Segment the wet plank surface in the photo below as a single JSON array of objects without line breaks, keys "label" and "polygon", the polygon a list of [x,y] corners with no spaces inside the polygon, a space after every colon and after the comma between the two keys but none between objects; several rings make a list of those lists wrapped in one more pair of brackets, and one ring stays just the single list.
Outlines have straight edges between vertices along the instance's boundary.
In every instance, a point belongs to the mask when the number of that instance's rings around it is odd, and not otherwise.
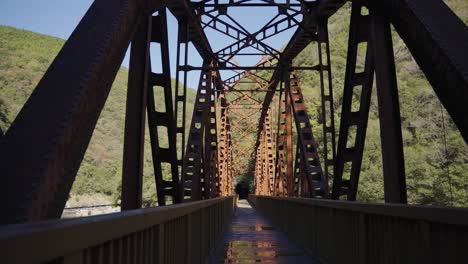
[{"label": "wet plank surface", "polygon": [[285,234],[272,225],[265,217],[258,212],[245,200],[238,200],[237,209],[229,227],[225,232],[222,240],[214,252],[209,259],[210,263],[292,263],[296,264],[303,263],[308,263],[316,264],[320,263],[310,256],[299,246],[288,239]]}]

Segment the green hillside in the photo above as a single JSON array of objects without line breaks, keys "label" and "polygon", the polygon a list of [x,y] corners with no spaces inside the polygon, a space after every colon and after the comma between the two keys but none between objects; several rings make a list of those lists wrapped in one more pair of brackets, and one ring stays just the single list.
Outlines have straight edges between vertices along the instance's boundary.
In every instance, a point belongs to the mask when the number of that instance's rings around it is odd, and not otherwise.
[{"label": "green hillside", "polygon": [[[0,25],[0,129],[6,131],[64,43],[64,40],[28,31]],[[110,201],[118,199],[121,177],[123,146],[123,138],[128,70],[122,67],[118,73],[97,125],[72,189],[72,195],[84,195],[98,193],[104,195]],[[149,142],[149,136],[147,132],[146,139],[144,177],[144,202],[146,206],[155,204],[156,199],[155,195],[154,178]],[[187,107],[188,115],[191,116],[195,93],[193,89],[188,89],[188,102]],[[162,96],[155,95],[157,102],[161,100]]]},{"label": "green hillside", "polygon": [[[456,127],[443,107],[439,102],[433,90],[398,34],[394,33],[393,37],[401,110],[405,160],[405,166],[407,177],[408,197],[409,203],[461,206],[468,206],[468,148]],[[383,184],[378,114],[375,82],[374,87],[363,162],[358,195],[358,200],[379,202],[383,200]],[[341,103],[344,80],[349,24],[350,4],[348,4],[330,19],[329,28],[333,76],[335,121],[337,126],[340,119]],[[323,138],[321,125],[317,123],[316,118],[319,114],[320,90],[318,74],[309,72],[300,72],[303,88],[314,127],[314,135],[319,141]],[[294,62],[300,66],[316,64],[318,60],[316,45],[310,45],[298,57]],[[446,2],[466,24],[468,20],[468,2],[463,0],[451,0]]]}]

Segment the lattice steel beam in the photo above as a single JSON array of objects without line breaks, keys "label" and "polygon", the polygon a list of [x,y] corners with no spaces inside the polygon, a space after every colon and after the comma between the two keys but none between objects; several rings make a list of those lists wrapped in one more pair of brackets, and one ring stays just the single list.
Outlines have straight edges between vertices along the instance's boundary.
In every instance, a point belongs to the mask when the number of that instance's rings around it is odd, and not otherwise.
[{"label": "lattice steel beam", "polygon": [[[374,58],[369,44],[370,38],[370,24],[371,16],[360,14],[363,7],[362,1],[355,1],[352,6],[349,36],[345,78],[343,97],[338,145],[334,174],[332,198],[337,200],[341,195],[346,195],[348,200],[354,201],[356,198],[367,127],[374,72]],[[356,66],[358,59],[358,45],[366,46],[365,58],[360,58],[364,63],[363,68],[360,72],[356,72]],[[349,177],[343,177],[345,164],[350,164]],[[359,93],[359,101],[353,102],[353,94]],[[349,133],[354,134],[354,142],[350,142]],[[353,105],[359,104],[358,111],[353,110]]]},{"label": "lattice steel beam", "polygon": [[[177,203],[181,202],[180,197],[179,178],[176,141],[176,126],[172,93],[170,68],[166,10],[164,8],[158,11],[158,15],[152,17],[153,23],[151,39],[152,41],[160,44],[162,68],[162,73],[151,73],[149,78],[148,103],[148,119],[151,142],[153,166],[155,175],[156,191],[159,205],[166,205],[166,196],[172,197],[172,202]],[[154,90],[163,89],[164,107],[156,105]],[[170,179],[166,180],[163,176],[163,164],[170,165]],[[160,138],[165,138],[168,142],[168,148],[161,147]],[[166,129],[166,133],[161,136],[158,128]],[[157,108],[164,108],[163,110]]]},{"label": "lattice steel beam", "polygon": [[[187,143],[185,155],[183,158],[182,177],[181,182],[184,188],[183,197],[188,196],[188,200],[196,201],[202,199],[202,188],[201,184],[202,172],[202,163],[204,143],[203,138],[205,127],[207,125],[210,112],[210,97],[212,86],[212,71],[202,72],[201,71],[199,85],[196,96],[188,140]],[[181,199],[186,199],[182,197]]]},{"label": "lattice steel beam", "polygon": [[[288,74],[287,77],[290,77],[286,81],[286,91],[289,91],[288,95],[291,99],[292,110],[296,127],[297,134],[300,141],[300,150],[302,167],[306,176],[310,195],[314,197],[319,196],[327,199],[329,195],[328,190],[328,177],[323,173],[320,162],[317,150],[317,145],[312,132],[312,127],[309,120],[309,116],[306,109],[298,77],[294,73]],[[291,154],[292,152],[292,146],[291,148]]]}]

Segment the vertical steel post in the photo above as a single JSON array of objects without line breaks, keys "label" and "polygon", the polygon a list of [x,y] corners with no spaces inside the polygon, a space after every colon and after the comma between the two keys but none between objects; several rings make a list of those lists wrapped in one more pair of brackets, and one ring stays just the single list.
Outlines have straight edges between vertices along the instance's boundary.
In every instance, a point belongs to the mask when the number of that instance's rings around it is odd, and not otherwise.
[{"label": "vertical steel post", "polygon": [[272,194],[273,185],[275,174],[275,170],[274,153],[275,155],[274,146],[272,128],[271,124],[272,122],[272,111],[271,108],[265,117],[266,118],[264,126],[265,132],[266,155],[267,176],[265,174],[265,188],[267,196]]},{"label": "vertical steel post", "polygon": [[[217,96],[216,89],[211,89],[209,92],[209,113],[207,117],[205,129],[205,143],[204,147],[205,151],[204,160],[204,198],[207,199],[215,197],[216,190],[217,172],[216,168],[218,163],[217,158],[217,117],[216,113],[217,107]],[[220,88],[218,84],[219,83],[217,75],[212,77],[213,88]]]},{"label": "vertical steel post", "polygon": [[319,19],[318,35],[318,39],[317,43],[318,47],[319,67],[320,82],[322,119],[323,135],[323,150],[324,166],[323,171],[327,179],[333,171],[336,154],[335,132],[334,117],[333,95],[332,82],[331,66],[328,33],[328,21],[325,19]]},{"label": "vertical steel post", "polygon": [[[195,201],[202,199],[202,187],[201,183],[202,173],[202,164],[204,141],[204,130],[207,125],[207,121],[210,113],[210,97],[212,86],[212,71],[208,70],[202,70],[200,74],[199,85],[195,100],[194,108],[192,118],[189,135],[187,143],[185,155],[183,160],[181,188],[186,189],[183,193],[184,196],[190,196],[190,200]],[[210,64],[206,62],[202,64],[206,69]]]},{"label": "vertical steel post", "polygon": [[[169,50],[166,8],[161,8],[156,16],[153,17],[151,41],[160,44],[161,58],[162,68],[161,73],[151,73],[148,80],[150,86],[148,90],[147,104],[149,129],[150,135],[157,196],[159,205],[165,205],[167,196],[171,197],[173,203],[178,203],[182,201],[179,198],[179,179],[176,140],[176,125],[174,112],[170,68]],[[161,89],[163,93],[164,107],[160,106],[157,110],[154,90]],[[161,147],[160,140],[160,136],[158,133],[158,128],[165,129],[168,143],[168,148]],[[169,165],[170,169],[170,180],[164,179],[163,164]]]},{"label": "vertical steel post", "polygon": [[371,24],[372,48],[374,52],[376,80],[378,97],[380,126],[384,179],[385,201],[392,203],[407,203],[403,146],[401,127],[401,123],[396,74],[392,39],[389,20],[379,15],[374,15]]},{"label": "vertical steel post", "polygon": [[[176,125],[176,144],[178,177],[182,178],[181,172],[182,172],[183,161],[185,154],[186,145],[185,143],[186,139],[185,135],[186,125],[186,105],[187,83],[187,71],[183,71],[180,66],[186,66],[188,63],[188,48],[189,40],[188,25],[186,19],[182,18],[178,20],[178,34],[176,54],[176,69],[174,111],[174,118]],[[183,182],[179,182],[177,197],[178,202],[182,202],[184,195],[184,189]],[[179,87],[181,83],[183,87]],[[180,79],[182,74],[182,80]]]},{"label": "vertical steel post", "polygon": [[[369,112],[374,72],[374,60],[370,43],[370,21],[372,14],[361,14],[364,7],[361,1],[355,0],[352,5],[345,76],[343,96],[337,153],[334,166],[334,171],[332,199],[339,199],[341,195],[346,195],[348,200],[352,201],[356,200],[364,148]],[[344,177],[346,163],[350,165],[349,177]],[[358,69],[357,62],[360,55],[359,61],[364,61],[363,69]],[[367,48],[362,47],[360,49],[366,53],[359,54],[359,44]],[[359,95],[358,100],[353,99],[355,94]],[[358,105],[357,110],[353,109],[353,105]]]},{"label": "vertical steel post", "polygon": [[293,111],[295,125],[298,136],[299,145],[301,149],[300,151],[301,155],[300,160],[302,164],[301,168],[306,176],[309,191],[311,192],[306,195],[328,197],[328,180],[322,170],[317,148],[317,143],[314,138],[312,128],[304,101],[299,79],[298,79],[293,72],[290,76],[288,84],[289,88],[289,92],[286,96],[290,97],[292,102],[292,113]]},{"label": "vertical steel post", "polygon": [[227,140],[228,132],[227,128],[228,124],[227,109],[227,105],[224,91],[218,96],[219,104],[218,102],[219,108],[219,112],[218,117],[221,122],[217,122],[218,128],[218,134],[219,134],[217,146],[218,146],[218,173],[219,177],[218,186],[219,195],[224,196],[226,195],[227,178],[228,176],[227,171],[228,167],[227,156],[227,150],[228,144]]},{"label": "vertical steel post", "polygon": [[121,210],[127,210],[141,208],[142,198],[142,184],[143,162],[145,127],[145,115],[148,84],[149,62],[149,52],[152,22],[150,15],[142,18],[132,41],[131,48],[129,74],[126,109],[125,128],[123,156],[122,188],[121,193]]},{"label": "vertical steel post", "polygon": [[228,171],[227,176],[226,183],[227,181],[226,188],[226,195],[230,196],[229,195],[233,194],[233,170],[232,149],[231,128],[230,122],[228,117],[227,122],[227,173]]},{"label": "vertical steel post", "polygon": [[283,76],[285,84],[285,92],[284,90],[285,98],[285,107],[286,111],[285,114],[285,133],[286,139],[285,143],[286,157],[286,186],[285,195],[289,196],[293,196],[293,181],[294,183],[293,174],[293,159],[292,126],[291,98],[289,95],[291,91],[290,90],[291,86],[290,79],[290,73],[286,68]]},{"label": "vertical steel post", "polygon": [[283,194],[286,177],[287,173],[286,156],[287,143],[286,142],[286,114],[287,110],[286,106],[287,94],[282,90],[279,97],[278,118],[277,145],[276,143],[276,161],[275,184],[274,182],[275,187],[273,195],[282,196]]}]

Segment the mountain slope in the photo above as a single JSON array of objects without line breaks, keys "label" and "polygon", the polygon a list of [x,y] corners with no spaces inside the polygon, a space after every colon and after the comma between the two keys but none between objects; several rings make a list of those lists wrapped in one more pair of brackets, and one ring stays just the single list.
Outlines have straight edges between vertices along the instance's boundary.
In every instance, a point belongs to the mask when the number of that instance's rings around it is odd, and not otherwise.
[{"label": "mountain slope", "polygon": [[[0,129],[6,131],[64,43],[64,40],[28,31],[0,25],[0,86]],[[121,177],[123,146],[123,135],[125,119],[125,106],[127,87],[128,70],[122,67],[117,75],[106,103],[102,111],[88,148],[72,189],[72,195],[85,195],[97,193],[102,194],[110,200],[118,200]],[[146,138],[144,175],[145,186],[144,195],[145,206],[155,204],[154,177],[150,152],[149,137],[147,133]],[[187,105],[187,113],[190,118],[195,94],[194,90],[188,88]],[[157,104],[161,103],[162,96],[155,94]],[[156,93],[162,89],[155,89]]]},{"label": "mountain slope", "polygon": [[[407,177],[408,199],[410,203],[423,204],[435,204],[457,206],[468,206],[468,148],[456,127],[443,107],[439,102],[432,88],[415,62],[406,46],[397,33],[393,32],[393,37],[399,92],[405,160],[405,166]],[[383,186],[379,123],[376,93],[374,82],[365,148],[358,193],[358,200],[378,202],[383,201]],[[348,4],[329,20],[329,27],[334,94],[335,125],[339,124],[343,90],[349,25],[350,4]],[[309,72],[299,72],[311,119],[314,126],[314,135],[318,141],[322,140],[322,126],[317,121],[317,117],[320,113],[320,90],[318,74]],[[317,62],[317,49],[315,45],[310,45],[296,58],[295,63],[299,66],[312,65]],[[468,2],[461,0],[447,0],[446,2],[463,21],[468,22]]]}]

